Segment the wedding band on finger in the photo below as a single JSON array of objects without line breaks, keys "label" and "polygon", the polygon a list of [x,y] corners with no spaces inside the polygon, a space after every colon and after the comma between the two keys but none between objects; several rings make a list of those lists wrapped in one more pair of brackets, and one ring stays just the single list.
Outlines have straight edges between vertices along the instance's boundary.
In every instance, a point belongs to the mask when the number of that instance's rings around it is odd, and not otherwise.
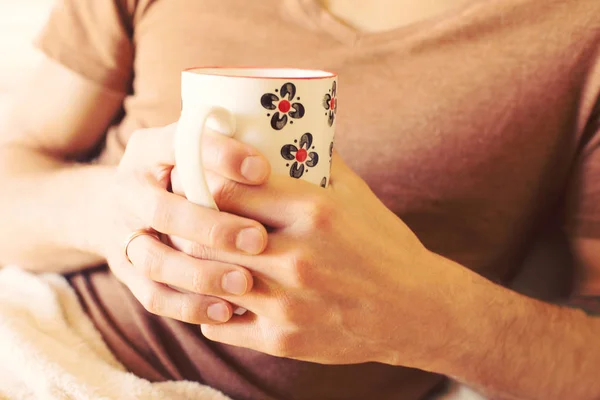
[{"label": "wedding band on finger", "polygon": [[130,234],[124,243],[124,254],[128,262],[132,265],[132,262],[128,254],[128,249],[132,241],[137,238],[141,236],[147,235],[152,237],[159,241],[160,241],[159,235],[156,231],[148,229],[141,229],[137,230]]}]

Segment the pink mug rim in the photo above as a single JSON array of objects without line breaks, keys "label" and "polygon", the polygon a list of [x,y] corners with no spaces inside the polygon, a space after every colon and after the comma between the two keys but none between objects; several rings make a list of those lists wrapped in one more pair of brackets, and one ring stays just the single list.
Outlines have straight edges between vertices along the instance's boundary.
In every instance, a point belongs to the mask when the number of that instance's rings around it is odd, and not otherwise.
[{"label": "pink mug rim", "polygon": [[219,70],[233,69],[242,70],[256,70],[260,69],[267,70],[275,70],[315,72],[319,72],[324,73],[320,76],[263,76],[241,75],[228,74],[210,73],[205,73],[202,75],[250,79],[269,79],[292,80],[313,80],[337,78],[338,74],[333,72],[317,69],[311,69],[288,67],[266,67],[244,66],[199,66],[197,67],[192,67],[184,69],[183,72],[188,72],[192,73],[193,71],[214,69]]}]

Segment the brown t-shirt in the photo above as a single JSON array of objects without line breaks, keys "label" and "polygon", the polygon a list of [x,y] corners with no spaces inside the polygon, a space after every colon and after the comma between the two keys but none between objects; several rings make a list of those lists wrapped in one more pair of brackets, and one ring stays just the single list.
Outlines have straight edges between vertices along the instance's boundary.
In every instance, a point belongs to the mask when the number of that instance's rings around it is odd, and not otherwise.
[{"label": "brown t-shirt", "polygon": [[[508,285],[541,232],[555,226],[572,236],[600,237],[600,135],[598,129],[600,2],[596,0],[517,0],[475,1],[466,8],[389,32],[361,34],[344,25],[320,8],[318,0],[111,0],[61,0],[37,42],[48,55],[105,89],[126,93],[123,118],[109,130],[103,162],[116,163],[132,130],[176,122],[180,111],[180,71],[186,67],[204,65],[287,66],[333,70],[339,73],[339,111],[335,144],[343,157],[369,184],[386,205],[403,219],[428,247],[497,282]],[[277,358],[204,340],[197,327],[149,315],[105,268],[75,274],[70,278],[90,316],[116,355],[131,371],[150,380],[191,379],[209,384],[238,399],[420,399],[439,382],[441,377],[415,370],[372,363],[349,366],[326,366]]]}]

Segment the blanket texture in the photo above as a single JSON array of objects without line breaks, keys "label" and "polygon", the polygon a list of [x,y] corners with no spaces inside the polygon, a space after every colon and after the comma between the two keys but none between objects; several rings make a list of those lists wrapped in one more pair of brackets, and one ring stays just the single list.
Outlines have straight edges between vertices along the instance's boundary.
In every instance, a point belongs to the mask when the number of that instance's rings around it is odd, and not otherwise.
[{"label": "blanket texture", "polygon": [[125,371],[106,346],[79,304],[77,297],[64,278],[58,275],[34,275],[13,267],[5,267],[0,272],[0,398],[13,400],[56,399],[92,400],[169,399],[228,400],[228,397],[208,387],[193,382],[177,382],[151,383]]},{"label": "blanket texture", "polygon": [[[127,372],[113,356],[78,302],[77,296],[62,276],[54,274],[35,275],[14,267],[5,267],[0,270],[0,399],[21,400],[45,399],[52,400],[130,400],[162,399],[229,400],[227,396],[211,388],[192,382],[175,382],[151,383]],[[459,385],[451,387],[449,393],[436,400],[482,400],[475,393]],[[377,398],[376,389],[373,398]]]}]

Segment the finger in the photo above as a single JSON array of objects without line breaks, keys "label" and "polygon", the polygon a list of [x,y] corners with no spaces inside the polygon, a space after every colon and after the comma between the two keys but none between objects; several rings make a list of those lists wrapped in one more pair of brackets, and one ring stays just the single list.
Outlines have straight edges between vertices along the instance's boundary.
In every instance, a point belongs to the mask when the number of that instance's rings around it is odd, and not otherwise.
[{"label": "finger", "polygon": [[[208,170],[214,171],[229,179],[248,184],[261,184],[268,179],[270,172],[270,165],[267,159],[257,150],[249,145],[206,128],[203,140],[202,158],[204,167]],[[128,142],[126,153],[121,164],[138,168],[153,168],[159,165],[165,165],[172,166],[176,164],[174,148],[174,143],[177,126],[176,122],[164,127],[143,129],[134,132]]]},{"label": "finger", "polygon": [[239,251],[249,254],[258,254],[264,250],[267,240],[267,232],[260,222],[196,205],[182,197],[168,192],[152,182],[144,180],[137,182],[137,188],[128,188],[125,192],[129,194],[124,200],[131,211],[140,218],[143,224],[165,234],[178,236],[196,243],[217,249],[232,251]]},{"label": "finger", "polygon": [[270,164],[266,158],[251,146],[229,137],[207,130],[204,136],[202,156],[203,165],[206,170],[214,172],[223,176],[224,178],[247,184],[263,184],[268,178],[271,171]]},{"label": "finger", "polygon": [[249,186],[225,179],[215,174],[206,174],[208,185],[219,208],[224,211],[237,215],[241,215],[260,222],[270,227],[279,228],[289,226],[300,220],[316,217],[323,213],[327,212],[328,191],[316,185],[304,181],[283,176],[273,176],[265,184],[258,186]]},{"label": "finger", "polygon": [[[279,236],[277,248],[271,248],[271,239],[268,249],[259,257],[222,252],[218,253],[212,253],[210,257],[215,257],[221,262],[232,265],[244,265],[243,269],[250,273],[252,281],[252,287],[243,296],[223,295],[219,297],[259,315],[279,315],[282,299],[289,298],[290,294],[287,288],[297,287],[298,275],[293,265],[287,265],[286,259],[281,254],[287,254],[296,248],[290,243],[289,236],[285,237],[274,232],[274,235]],[[197,251],[195,246],[191,246],[188,242],[175,237],[170,237],[170,242],[183,251],[195,257],[203,257],[203,251]]]},{"label": "finger", "polygon": [[154,314],[193,324],[210,324],[227,322],[231,318],[233,310],[231,304],[219,298],[208,296],[182,293],[159,283],[155,282],[139,273],[132,264],[124,260],[118,267],[112,266],[111,269],[120,281],[124,283],[147,311]]},{"label": "finger", "polygon": [[279,343],[278,336],[278,329],[263,329],[261,326],[261,319],[257,315],[250,313],[246,314],[232,318],[227,324],[219,325],[202,325],[201,330],[204,336],[210,340],[221,343],[234,346],[248,348],[268,354],[279,353],[278,349],[275,349],[273,343]]},{"label": "finger", "polygon": [[298,249],[298,243],[291,240],[289,235],[282,231],[276,231],[269,234],[269,242],[267,247],[263,253],[258,257],[251,255],[217,250],[174,236],[168,236],[168,245],[194,258],[200,259],[217,261],[228,264],[240,266],[249,271],[253,278],[252,294],[259,289],[260,282],[257,278],[292,284],[286,279],[286,266],[282,265],[282,260],[286,260],[286,256]]},{"label": "finger", "polygon": [[154,281],[172,286],[198,294],[217,296],[230,295],[240,296],[250,291],[252,287],[253,281],[251,274],[244,268],[234,265],[217,261],[196,259],[172,248],[148,235],[142,235],[131,241],[128,248],[128,255],[134,267],[146,277]]},{"label": "finger", "polygon": [[220,299],[208,296],[194,294],[184,293],[177,291],[143,277],[144,276],[140,276],[136,279],[132,279],[128,286],[132,293],[147,311],[154,314],[192,324],[210,324],[226,322],[230,320],[233,312],[232,307],[230,304]]}]

